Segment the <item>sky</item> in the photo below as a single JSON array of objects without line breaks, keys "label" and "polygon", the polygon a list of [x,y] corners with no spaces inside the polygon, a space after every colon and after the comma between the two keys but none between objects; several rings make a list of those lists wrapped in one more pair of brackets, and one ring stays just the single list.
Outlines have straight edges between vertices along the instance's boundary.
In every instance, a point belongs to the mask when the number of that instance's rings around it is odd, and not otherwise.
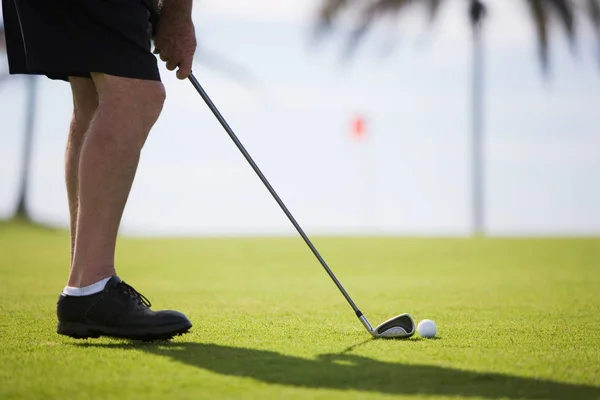
[{"label": "sky", "polygon": [[[206,0],[195,3],[194,16],[199,46],[194,72],[238,136],[305,230],[318,234],[467,235],[471,230],[471,173],[470,156],[471,102],[471,38],[462,1],[450,1],[432,26],[427,24],[423,10],[408,11],[396,24],[380,24],[357,50],[351,61],[342,57],[349,20],[341,21],[339,31],[321,43],[311,43],[311,28],[318,1]],[[573,56],[559,28],[552,31],[550,77],[544,77],[537,59],[535,33],[519,0],[491,2],[485,32],[485,99],[484,103],[486,230],[489,235],[598,235],[600,231],[600,119],[597,110],[600,103],[600,73],[596,42],[589,27],[582,26],[578,50]],[[133,235],[207,235],[294,234],[292,226],[190,85],[161,67],[167,94],[166,106],[144,149],[139,171],[123,219],[122,232]],[[71,105],[69,87],[63,83],[40,79],[29,205],[37,221],[65,227],[68,221],[62,166]],[[25,81],[19,76],[0,88],[0,217],[8,217],[14,210],[24,125]],[[364,116],[367,136],[361,141],[353,140],[350,128],[353,117]]]}]

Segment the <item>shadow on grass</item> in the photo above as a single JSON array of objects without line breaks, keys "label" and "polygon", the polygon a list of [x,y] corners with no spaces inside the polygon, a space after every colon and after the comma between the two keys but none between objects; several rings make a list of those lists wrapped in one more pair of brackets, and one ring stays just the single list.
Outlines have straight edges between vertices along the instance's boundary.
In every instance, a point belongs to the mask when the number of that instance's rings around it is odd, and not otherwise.
[{"label": "shadow on grass", "polygon": [[307,388],[316,388],[363,391],[387,394],[456,396],[522,399],[600,399],[600,387],[570,384],[492,373],[484,373],[432,366],[384,362],[360,356],[345,354],[324,354],[312,360],[280,354],[276,352],[199,343],[169,343],[164,344],[81,344],[77,346],[88,347],[121,348],[127,350],[134,350],[168,358],[187,365],[224,375],[254,379],[265,383]]}]

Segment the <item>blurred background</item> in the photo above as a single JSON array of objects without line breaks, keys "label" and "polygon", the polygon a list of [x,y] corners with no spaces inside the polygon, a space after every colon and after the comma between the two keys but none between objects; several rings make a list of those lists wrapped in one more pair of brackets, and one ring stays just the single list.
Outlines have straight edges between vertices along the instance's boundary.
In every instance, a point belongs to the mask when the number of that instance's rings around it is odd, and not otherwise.
[{"label": "blurred background", "polygon": [[[416,235],[439,236],[496,235],[600,235],[600,14],[597,0],[566,1],[552,0],[377,0],[373,1],[313,0],[205,0],[195,2],[194,17],[199,46],[194,72],[268,179],[309,235]],[[147,236],[294,235],[295,230],[188,81],[179,81],[161,65],[167,96],[164,111],[147,142],[122,223],[122,234]],[[17,213],[45,225],[68,228],[68,211],[63,169],[64,151],[72,108],[69,84],[40,77],[8,76],[5,51],[0,54],[0,219],[12,219]]]}]

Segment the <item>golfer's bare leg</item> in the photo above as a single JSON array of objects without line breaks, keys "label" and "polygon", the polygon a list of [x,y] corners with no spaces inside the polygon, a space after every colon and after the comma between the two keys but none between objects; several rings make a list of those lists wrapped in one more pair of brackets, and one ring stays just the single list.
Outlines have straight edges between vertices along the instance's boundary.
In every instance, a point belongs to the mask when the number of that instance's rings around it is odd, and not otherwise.
[{"label": "golfer's bare leg", "polygon": [[87,286],[115,274],[114,259],[116,240],[123,211],[127,201],[137,168],[141,151],[150,130],[156,121],[162,109],[165,93],[162,83],[155,81],[148,81],[116,77],[103,74],[93,74],[93,79],[98,95],[98,106],[84,139],[80,155],[79,168],[79,199],[74,253],[68,285],[74,287]]},{"label": "golfer's bare leg", "polygon": [[73,112],[67,144],[65,158],[65,174],[70,216],[71,250],[71,264],[73,261],[73,254],[75,243],[77,221],[78,207],[79,168],[80,156],[84,138],[98,105],[98,97],[94,83],[91,78],[75,77],[71,77],[70,82],[73,99]]}]

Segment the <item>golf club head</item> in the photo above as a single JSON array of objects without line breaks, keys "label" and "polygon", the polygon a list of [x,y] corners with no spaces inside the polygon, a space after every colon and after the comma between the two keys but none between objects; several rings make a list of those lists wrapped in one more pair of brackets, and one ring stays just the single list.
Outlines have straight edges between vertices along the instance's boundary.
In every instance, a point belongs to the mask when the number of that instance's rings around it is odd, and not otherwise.
[{"label": "golf club head", "polygon": [[415,324],[413,318],[409,314],[405,313],[387,320],[373,330],[373,336],[377,338],[385,338],[389,339],[396,338],[408,338],[414,335],[415,331]]}]

